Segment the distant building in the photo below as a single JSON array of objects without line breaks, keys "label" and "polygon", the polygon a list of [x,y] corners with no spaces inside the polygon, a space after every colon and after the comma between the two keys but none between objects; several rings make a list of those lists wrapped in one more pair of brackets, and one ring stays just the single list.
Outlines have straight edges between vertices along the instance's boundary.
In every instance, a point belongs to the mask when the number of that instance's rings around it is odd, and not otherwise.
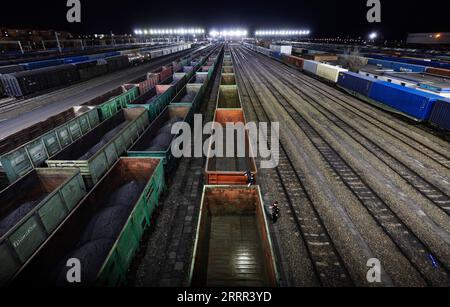
[{"label": "distant building", "polygon": [[407,44],[428,45],[450,45],[450,33],[446,32],[448,33],[414,33],[408,34],[407,43]]}]

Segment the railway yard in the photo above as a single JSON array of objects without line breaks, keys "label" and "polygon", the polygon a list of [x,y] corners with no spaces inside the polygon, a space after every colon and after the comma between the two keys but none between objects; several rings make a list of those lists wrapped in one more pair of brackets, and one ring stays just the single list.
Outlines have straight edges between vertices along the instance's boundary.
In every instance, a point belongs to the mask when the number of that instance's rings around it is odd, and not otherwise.
[{"label": "railway yard", "polygon": [[[0,101],[0,285],[47,285],[68,286],[66,262],[74,257],[82,262],[83,285],[153,287],[364,287],[379,286],[450,287],[450,101],[446,98],[447,68],[435,67],[427,76],[426,69],[405,73],[403,69],[381,72],[385,59],[369,58],[359,72],[338,64],[339,55],[322,55],[328,59],[280,52],[283,47],[229,40],[193,44],[177,43],[125,51],[112,57],[126,59],[127,65],[113,69],[108,55],[102,63],[89,59],[63,69],[78,72],[76,80],[51,85],[49,76],[39,90],[40,70],[22,70],[0,75],[4,89],[10,97]],[[273,139],[274,129],[252,144],[250,129],[245,125],[243,156],[236,138],[229,144],[228,134],[218,137],[233,154],[226,157],[208,156],[219,147],[210,137],[217,126],[279,123],[279,135]],[[182,131],[174,128],[180,123],[196,126],[194,115],[203,115],[203,123],[214,122],[216,127],[202,136],[204,155],[176,158],[172,146]],[[274,168],[261,167],[266,158],[251,155],[254,146],[267,143],[279,162]],[[109,64],[105,70],[83,80],[84,68]],[[142,53],[147,61],[133,65],[128,60]],[[368,277],[373,263],[380,278],[375,282]],[[273,203],[279,203],[279,217],[274,218]],[[418,65],[389,59],[399,65]],[[386,82],[376,74],[392,78]],[[195,152],[194,142],[186,144]]]}]

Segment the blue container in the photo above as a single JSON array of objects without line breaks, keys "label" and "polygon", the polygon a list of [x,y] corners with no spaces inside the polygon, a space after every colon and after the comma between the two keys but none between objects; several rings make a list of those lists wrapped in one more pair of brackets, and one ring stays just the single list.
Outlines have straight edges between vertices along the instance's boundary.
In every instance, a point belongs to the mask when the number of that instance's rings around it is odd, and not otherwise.
[{"label": "blue container", "polygon": [[437,95],[431,94],[414,89],[382,81],[379,81],[372,84],[372,89],[369,95],[370,98],[397,111],[405,114],[419,121],[427,121],[429,118],[435,102],[442,99],[442,97]]},{"label": "blue container", "polygon": [[438,100],[435,104],[431,113],[429,121],[431,124],[446,130],[450,131],[450,100],[444,99],[442,100]]},{"label": "blue container", "polygon": [[355,92],[365,97],[369,97],[372,87],[373,82],[378,82],[376,79],[351,72],[340,72],[339,75],[337,85],[352,92]]},{"label": "blue container", "polygon": [[69,64],[76,63],[84,62],[89,60],[89,57],[87,56],[75,56],[77,57],[72,57],[64,58],[63,60],[65,64]]},{"label": "blue container", "polygon": [[279,52],[271,51],[270,53],[273,58],[281,60],[282,58],[282,54]]},{"label": "blue container", "polygon": [[61,59],[55,59],[53,60],[49,60],[32,62],[21,64],[20,65],[24,67],[25,70],[31,70],[49,67],[55,66],[63,64],[64,61]]},{"label": "blue container", "polygon": [[422,73],[426,71],[426,67],[424,66],[415,65],[406,63],[394,62],[392,62],[391,68],[395,70],[395,71],[404,72],[413,72]]}]

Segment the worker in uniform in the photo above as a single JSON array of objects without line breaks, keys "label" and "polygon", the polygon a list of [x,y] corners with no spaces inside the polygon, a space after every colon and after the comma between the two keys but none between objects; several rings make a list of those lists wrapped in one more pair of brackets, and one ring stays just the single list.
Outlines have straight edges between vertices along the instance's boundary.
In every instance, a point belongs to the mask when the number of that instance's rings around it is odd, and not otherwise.
[{"label": "worker in uniform", "polygon": [[278,203],[279,202],[275,201],[272,206],[271,208],[272,210],[272,220],[275,224],[276,223],[278,219],[280,214],[280,210],[278,204]]},{"label": "worker in uniform", "polygon": [[251,187],[249,186],[254,185],[255,181],[255,177],[253,173],[249,170],[244,174],[246,176],[247,180],[248,187]]}]

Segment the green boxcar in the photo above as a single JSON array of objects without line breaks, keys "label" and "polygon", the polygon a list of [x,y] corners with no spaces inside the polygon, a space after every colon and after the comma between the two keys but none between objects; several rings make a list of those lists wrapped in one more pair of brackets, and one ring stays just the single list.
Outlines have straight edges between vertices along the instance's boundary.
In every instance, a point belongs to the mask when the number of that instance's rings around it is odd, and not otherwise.
[{"label": "green boxcar", "polygon": [[0,193],[0,221],[2,221],[14,211],[22,208],[24,204],[33,201],[37,203],[23,218],[17,221],[6,233],[0,234],[0,285],[7,283],[54,231],[86,194],[86,189],[79,169],[47,169],[37,168],[11,185]]},{"label": "green boxcar", "polygon": [[[98,182],[107,171],[130,146],[142,133],[149,124],[149,118],[147,110],[142,108],[134,108],[132,109],[124,109],[120,111],[112,117],[104,122],[91,132],[68,147],[51,159],[46,161],[48,166],[56,168],[75,167],[80,169],[86,184],[90,188]],[[94,153],[91,157],[86,160],[80,160],[88,151],[101,142],[103,137],[109,132],[121,125],[121,124],[126,123],[108,142]]]},{"label": "green boxcar", "polygon": [[100,124],[99,116],[95,107],[74,107],[75,110],[86,110],[80,115],[60,126],[25,144],[10,152],[0,156],[0,172],[4,174],[2,183],[6,185],[10,184],[28,173],[35,168],[43,165],[45,161],[60,152],[65,148],[91,131]]},{"label": "green boxcar", "polygon": [[95,106],[97,107],[101,122],[111,117],[115,114],[121,109],[126,107],[128,103],[129,103],[137,98],[139,94],[139,88],[135,86],[124,92],[120,93],[117,95],[112,97],[108,97],[106,100],[102,99],[95,99],[83,105]]},{"label": "green boxcar", "polygon": [[71,286],[70,284],[51,278],[49,272],[54,272],[60,270],[59,264],[66,263],[71,253],[79,248],[78,244],[91,220],[108,205],[108,200],[112,193],[124,185],[134,181],[140,184],[139,192],[129,196],[133,198],[133,203],[125,222],[119,226],[120,232],[112,238],[111,246],[106,247],[106,256],[99,259],[99,265],[95,268],[93,280],[87,280],[81,276],[83,286],[118,286],[126,284],[126,275],[132,261],[139,247],[144,232],[151,223],[155,210],[159,203],[161,195],[165,188],[164,170],[161,159],[141,158],[120,158],[102,179],[95,186],[64,221],[54,236],[48,240],[20,274],[15,279],[13,285],[28,284],[30,280],[38,284],[47,285]]},{"label": "green boxcar", "polygon": [[143,95],[140,96],[136,99],[127,105],[128,108],[144,108],[148,110],[149,116],[149,122],[153,121],[170,102],[174,98],[175,94],[175,87],[168,85],[156,85],[156,86]]},{"label": "green boxcar", "polygon": [[171,145],[176,136],[174,135],[170,135],[171,140],[167,140],[167,147],[159,147],[155,150],[151,151],[147,149],[152,142],[158,135],[159,130],[170,120],[174,118],[182,118],[184,122],[191,123],[193,118],[193,109],[189,106],[173,106],[171,105],[165,109],[145,131],[141,137],[135,142],[127,153],[128,156],[133,157],[144,157],[159,158],[163,159],[164,167],[167,172],[173,170],[176,165],[176,160],[173,156],[171,150]]}]

